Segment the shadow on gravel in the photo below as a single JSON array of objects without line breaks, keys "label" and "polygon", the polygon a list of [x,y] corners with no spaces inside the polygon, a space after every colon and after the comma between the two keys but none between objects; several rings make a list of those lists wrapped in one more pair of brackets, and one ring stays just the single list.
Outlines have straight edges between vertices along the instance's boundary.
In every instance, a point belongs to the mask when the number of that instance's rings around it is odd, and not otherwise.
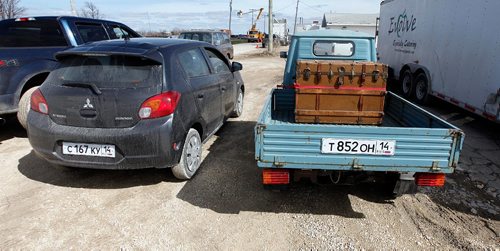
[{"label": "shadow on gravel", "polygon": [[103,189],[116,189],[157,184],[161,182],[181,182],[175,179],[170,170],[166,169],[153,169],[131,170],[106,170],[86,169],[62,167],[53,165],[38,157],[32,150],[30,153],[19,160],[18,170],[26,177],[33,180],[49,184],[58,186],[78,188]]},{"label": "shadow on gravel", "polygon": [[285,213],[294,213],[332,215],[336,215],[348,218],[365,218],[364,214],[353,210],[350,200],[349,195],[359,197],[366,200],[378,203],[389,203],[377,186],[323,186],[307,184],[299,184],[284,192],[276,192],[264,190],[261,184],[261,174],[254,159],[254,137],[253,130],[255,122],[232,121],[227,123],[217,135],[218,137],[209,149],[209,153],[197,174],[191,181],[187,182],[176,197],[196,206],[209,209],[219,213],[230,214],[237,214],[243,211]]},{"label": "shadow on gravel", "polygon": [[10,115],[10,116],[3,118],[6,119],[6,123],[2,125],[0,125],[0,144],[4,141],[15,137],[26,138],[27,136],[26,132],[23,127],[19,124],[15,116]]}]

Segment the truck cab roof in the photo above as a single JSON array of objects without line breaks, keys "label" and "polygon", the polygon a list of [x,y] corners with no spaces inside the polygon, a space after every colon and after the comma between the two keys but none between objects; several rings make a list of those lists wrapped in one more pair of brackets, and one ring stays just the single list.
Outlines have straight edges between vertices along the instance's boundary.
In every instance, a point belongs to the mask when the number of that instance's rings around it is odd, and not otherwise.
[{"label": "truck cab roof", "polygon": [[366,33],[347,30],[329,29],[324,29],[320,30],[312,30],[301,32],[299,32],[293,36],[300,37],[326,37],[345,38],[361,38],[374,39],[374,36],[370,35]]}]

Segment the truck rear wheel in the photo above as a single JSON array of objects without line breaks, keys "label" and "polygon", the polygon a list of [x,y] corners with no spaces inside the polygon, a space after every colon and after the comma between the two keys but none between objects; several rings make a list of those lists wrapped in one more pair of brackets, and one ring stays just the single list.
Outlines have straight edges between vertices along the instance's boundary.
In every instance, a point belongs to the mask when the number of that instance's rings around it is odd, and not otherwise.
[{"label": "truck rear wheel", "polygon": [[410,70],[405,70],[401,76],[400,77],[401,90],[403,97],[407,98],[407,99],[411,98],[411,97],[413,90],[413,76]]},{"label": "truck rear wheel", "polygon": [[27,119],[28,113],[30,109],[31,101],[30,103],[32,93],[36,90],[38,89],[38,85],[37,87],[33,87],[29,89],[24,93],[22,95],[19,102],[19,107],[17,115],[17,118],[19,122],[23,127],[23,128],[27,129]]},{"label": "truck rear wheel", "polygon": [[426,104],[428,101],[429,97],[428,93],[429,89],[428,80],[426,74],[422,72],[423,73],[420,73],[416,76],[415,81],[414,96],[417,103],[422,104]]}]

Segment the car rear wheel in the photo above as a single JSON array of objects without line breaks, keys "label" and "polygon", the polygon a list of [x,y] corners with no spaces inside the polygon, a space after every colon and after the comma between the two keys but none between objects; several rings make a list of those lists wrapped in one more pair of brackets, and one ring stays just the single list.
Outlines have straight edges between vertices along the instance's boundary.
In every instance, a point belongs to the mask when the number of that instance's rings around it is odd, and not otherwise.
[{"label": "car rear wheel", "polygon": [[232,115],[233,119],[234,118],[240,117],[243,111],[244,101],[244,95],[241,89],[238,92],[238,94],[234,109]]},{"label": "car rear wheel", "polygon": [[414,96],[417,103],[421,104],[425,104],[427,103],[429,98],[428,91],[428,81],[427,77],[425,73],[419,73],[415,79],[415,85]]},{"label": "car rear wheel", "polygon": [[194,174],[195,174],[201,163],[202,145],[201,138],[197,130],[191,128],[187,135],[184,143],[180,162],[175,166],[172,169],[173,174],[176,178],[184,180],[191,179]]},{"label": "car rear wheel", "polygon": [[26,129],[27,129],[27,118],[30,107],[31,101],[30,103],[32,93],[36,90],[38,89],[38,85],[37,87],[33,87],[27,90],[21,97],[19,103],[19,107],[17,115],[18,120],[21,125]]},{"label": "car rear wheel", "polygon": [[410,70],[405,70],[401,76],[400,75],[401,89],[402,93],[405,98],[410,98],[412,93],[413,85],[413,78],[412,74]]}]

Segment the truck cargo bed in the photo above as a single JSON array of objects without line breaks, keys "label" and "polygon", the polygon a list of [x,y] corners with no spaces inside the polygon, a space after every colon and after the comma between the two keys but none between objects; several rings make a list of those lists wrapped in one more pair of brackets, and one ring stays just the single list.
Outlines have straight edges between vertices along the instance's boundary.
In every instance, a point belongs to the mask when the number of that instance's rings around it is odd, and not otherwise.
[{"label": "truck cargo bed", "polygon": [[[367,126],[328,124],[315,124],[295,123],[294,115],[295,93],[294,89],[273,89],[265,104],[255,129],[255,154],[260,168],[280,168],[303,169],[376,171],[419,172],[431,172],[452,173],[456,167],[464,136],[461,130],[390,92],[387,94],[384,120],[382,126]],[[396,140],[395,154],[391,156],[351,154],[327,154],[321,153],[321,146],[323,138],[357,139],[362,140]]]}]

